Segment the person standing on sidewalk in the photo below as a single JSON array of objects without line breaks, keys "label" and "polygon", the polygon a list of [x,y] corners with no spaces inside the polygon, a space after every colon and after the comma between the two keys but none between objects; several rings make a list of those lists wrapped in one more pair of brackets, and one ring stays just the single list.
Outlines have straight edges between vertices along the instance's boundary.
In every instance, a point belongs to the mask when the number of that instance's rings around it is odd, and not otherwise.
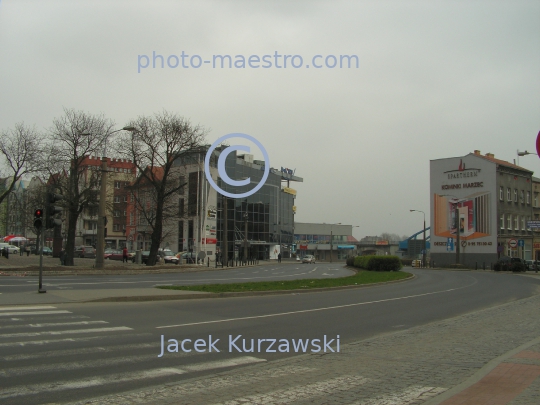
[{"label": "person standing on sidewalk", "polygon": [[27,258],[30,254],[30,250],[31,250],[29,245],[26,245],[25,250],[27,254]]},{"label": "person standing on sidewalk", "polygon": [[124,247],[122,251],[123,253],[123,263],[126,262],[127,264],[128,260],[128,251],[127,247]]},{"label": "person standing on sidewalk", "polygon": [[282,259],[281,253],[278,253],[278,263],[281,263],[281,257]]},{"label": "person standing on sidewalk", "polygon": [[24,245],[22,244],[21,243],[19,251],[21,257],[22,256],[23,256]]}]

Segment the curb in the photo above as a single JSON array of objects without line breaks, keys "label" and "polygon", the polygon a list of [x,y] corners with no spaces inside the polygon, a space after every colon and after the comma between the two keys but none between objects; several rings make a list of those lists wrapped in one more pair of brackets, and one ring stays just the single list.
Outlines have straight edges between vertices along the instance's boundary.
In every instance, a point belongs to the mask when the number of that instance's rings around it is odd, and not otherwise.
[{"label": "curb", "polygon": [[417,277],[413,273],[409,277],[399,280],[395,280],[383,282],[355,285],[307,289],[281,290],[264,291],[242,292],[207,293],[184,295],[135,296],[115,297],[102,298],[94,300],[82,301],[80,302],[136,302],[153,301],[174,300],[215,298],[234,298],[275,295],[296,294],[309,293],[353,289],[379,286],[394,283],[398,283],[412,280]]}]

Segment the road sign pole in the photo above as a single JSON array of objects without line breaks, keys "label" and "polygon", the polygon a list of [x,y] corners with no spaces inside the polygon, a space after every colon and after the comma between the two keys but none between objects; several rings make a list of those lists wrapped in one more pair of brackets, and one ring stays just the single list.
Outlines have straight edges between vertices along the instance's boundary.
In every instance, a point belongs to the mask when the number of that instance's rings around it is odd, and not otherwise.
[{"label": "road sign pole", "polygon": [[43,264],[43,255],[44,241],[45,237],[44,235],[43,228],[41,228],[40,233],[41,234],[39,246],[40,254],[39,276],[39,284],[38,293],[46,293],[46,290],[43,290],[42,282]]}]

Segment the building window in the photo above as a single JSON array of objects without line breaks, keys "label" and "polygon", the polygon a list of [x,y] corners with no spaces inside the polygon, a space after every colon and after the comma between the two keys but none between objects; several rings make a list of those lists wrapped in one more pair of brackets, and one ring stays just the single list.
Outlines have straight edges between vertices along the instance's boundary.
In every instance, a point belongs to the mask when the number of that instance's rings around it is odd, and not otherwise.
[{"label": "building window", "polygon": [[538,195],[539,194],[535,193],[534,198],[534,206],[537,207],[538,207]]},{"label": "building window", "polygon": [[509,188],[507,188],[507,201],[511,201],[511,189]]},{"label": "building window", "polygon": [[524,201],[524,190],[521,190],[520,197],[520,201],[523,205]]},{"label": "building window", "polygon": [[512,216],[511,214],[507,214],[507,229],[510,230],[512,229]]},{"label": "building window", "polygon": [[514,230],[519,230],[519,219],[518,215],[515,215],[514,218]]},{"label": "building window", "polygon": [[120,216],[120,212],[118,210],[114,210],[113,215],[115,216],[113,217],[118,217]]},{"label": "building window", "polygon": [[529,215],[527,218],[527,228],[526,226],[527,230],[531,231],[529,230],[531,230],[530,225],[531,218]]},{"label": "building window", "polygon": [[530,191],[527,191],[526,198],[526,203],[529,204],[530,204]]},{"label": "building window", "polygon": [[127,197],[128,196],[124,196],[123,198],[123,202],[126,203],[128,202]]},{"label": "building window", "polygon": [[184,216],[185,210],[184,202],[184,198],[180,198],[179,201],[179,216],[182,217]]},{"label": "building window", "polygon": [[120,189],[121,187],[121,182],[119,181],[115,181],[114,184],[116,189]]},{"label": "building window", "polygon": [[127,215],[127,211],[124,210],[123,213],[123,217],[126,217]]},{"label": "building window", "polygon": [[500,186],[499,197],[501,202],[502,201],[504,200],[504,191],[502,186]]},{"label": "building window", "polygon": [[516,202],[518,202],[518,190],[516,189],[514,189],[514,202],[518,203]]},{"label": "building window", "polygon": [[119,196],[115,196],[114,199],[114,203],[118,203],[120,202],[120,198]]},{"label": "building window", "polygon": [[500,229],[504,229],[504,215],[503,213],[500,217]]},{"label": "building window", "polygon": [[117,232],[118,230],[119,232],[119,226],[118,224],[114,224],[113,227],[113,231]]},{"label": "building window", "polygon": [[521,219],[521,229],[523,230],[527,229],[525,227],[525,216],[522,216]]}]

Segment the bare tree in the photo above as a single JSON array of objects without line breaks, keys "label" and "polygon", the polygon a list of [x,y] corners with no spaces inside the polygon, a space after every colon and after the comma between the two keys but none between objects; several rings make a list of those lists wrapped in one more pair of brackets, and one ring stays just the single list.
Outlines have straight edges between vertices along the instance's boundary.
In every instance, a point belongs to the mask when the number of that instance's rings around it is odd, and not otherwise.
[{"label": "bare tree", "polygon": [[92,115],[88,113],[71,109],[64,109],[64,115],[54,120],[50,132],[51,137],[48,149],[49,186],[64,196],[63,204],[67,218],[66,265],[72,266],[75,247],[76,227],[79,216],[84,209],[97,201],[98,197],[97,187],[99,183],[101,174],[98,167],[89,167],[86,157],[101,154],[104,148],[106,140],[113,131],[114,123],[102,115]]},{"label": "bare tree", "polygon": [[158,251],[163,238],[163,220],[167,217],[167,210],[173,206],[171,202],[180,189],[186,185],[186,181],[180,181],[179,171],[175,169],[175,160],[182,154],[197,150],[201,145],[205,136],[205,130],[199,126],[193,126],[188,120],[173,113],[163,112],[150,117],[140,117],[128,124],[137,129],[128,137],[123,137],[117,144],[117,148],[120,155],[132,160],[138,170],[138,178],[132,188],[136,212],[144,219],[144,223],[151,230],[151,247],[147,264],[152,265],[156,264]]},{"label": "bare tree", "polygon": [[21,179],[24,175],[37,172],[43,167],[43,163],[40,158],[42,145],[42,136],[37,132],[35,128],[26,126],[22,123],[17,123],[13,129],[2,131],[0,138],[0,158],[6,168],[8,179],[6,182],[6,187],[0,195],[0,204],[12,191],[17,181]]}]

